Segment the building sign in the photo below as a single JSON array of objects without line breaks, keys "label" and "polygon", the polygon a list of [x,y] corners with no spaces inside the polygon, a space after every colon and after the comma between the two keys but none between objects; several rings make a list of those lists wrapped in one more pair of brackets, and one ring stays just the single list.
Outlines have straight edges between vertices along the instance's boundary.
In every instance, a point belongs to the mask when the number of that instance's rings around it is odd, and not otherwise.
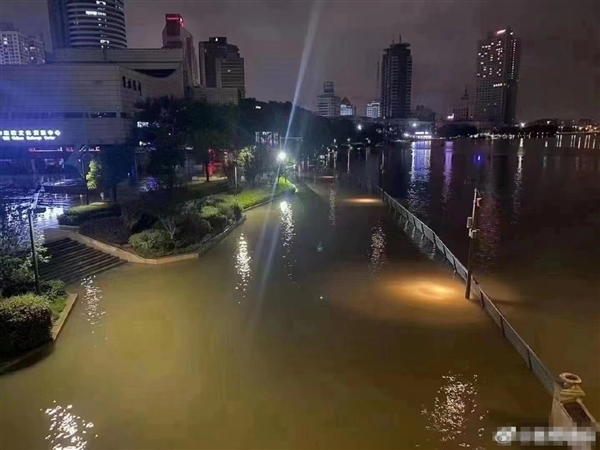
[{"label": "building sign", "polygon": [[37,129],[33,130],[2,130],[1,134],[4,141],[52,141],[61,135],[60,130],[44,130]]}]

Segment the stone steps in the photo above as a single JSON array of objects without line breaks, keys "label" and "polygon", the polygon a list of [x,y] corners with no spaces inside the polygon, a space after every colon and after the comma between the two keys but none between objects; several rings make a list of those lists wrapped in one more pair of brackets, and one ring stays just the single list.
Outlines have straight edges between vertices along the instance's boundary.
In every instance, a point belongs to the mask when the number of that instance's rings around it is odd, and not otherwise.
[{"label": "stone steps", "polygon": [[119,259],[119,258],[73,240],[68,238],[50,242],[46,244],[50,258],[50,262],[40,265],[40,275],[42,279],[59,279],[68,284],[77,282],[82,279],[122,265],[126,262]]}]

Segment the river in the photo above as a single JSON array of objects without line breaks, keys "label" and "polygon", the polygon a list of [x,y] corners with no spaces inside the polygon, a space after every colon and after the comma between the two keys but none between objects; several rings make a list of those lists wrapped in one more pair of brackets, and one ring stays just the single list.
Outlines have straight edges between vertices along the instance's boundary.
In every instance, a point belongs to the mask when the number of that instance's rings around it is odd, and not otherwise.
[{"label": "river", "polygon": [[[581,375],[587,395],[586,405],[596,417],[600,416],[600,135],[566,135],[558,138],[484,141],[467,140],[420,142],[385,148],[384,182],[386,190],[432,228],[462,261],[466,262],[468,250],[466,219],[470,215],[474,188],[478,188],[482,195],[474,274],[518,332],[556,375],[566,371]],[[380,153],[371,153],[366,160],[351,159],[351,172],[380,182]]]}]

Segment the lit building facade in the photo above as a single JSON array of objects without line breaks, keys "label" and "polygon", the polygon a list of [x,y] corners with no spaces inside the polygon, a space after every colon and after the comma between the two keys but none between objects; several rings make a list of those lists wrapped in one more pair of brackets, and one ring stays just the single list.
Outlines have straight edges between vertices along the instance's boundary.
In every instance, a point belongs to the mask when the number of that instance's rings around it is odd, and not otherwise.
[{"label": "lit building facade", "polygon": [[399,42],[393,44],[384,50],[381,66],[381,113],[384,118],[409,118],[411,114],[412,74],[412,57],[409,43],[402,42],[400,37]]},{"label": "lit building facade", "polygon": [[84,148],[94,151],[101,151],[105,147],[122,145],[128,141],[133,115],[137,112],[136,103],[150,97],[172,96],[182,99],[186,91],[184,72],[187,70],[183,50],[143,49],[105,50],[99,49],[66,49],[55,53],[55,59],[41,66],[5,66],[0,72],[0,124],[0,162],[5,166],[9,165],[30,168],[33,162],[50,165],[60,165]]},{"label": "lit building facade", "polygon": [[17,65],[40,64],[44,64],[45,60],[45,52],[44,43],[41,37],[25,35],[14,27],[11,23],[0,23],[0,65]]},{"label": "lit building facade", "polygon": [[340,97],[335,95],[334,86],[334,82],[330,81],[324,82],[324,93],[317,95],[317,113],[322,116],[327,117],[338,117],[340,114]]},{"label": "lit building facade", "polygon": [[477,78],[474,116],[477,121],[499,124],[511,124],[515,123],[518,86],[518,82],[520,55],[520,41],[515,37],[512,28],[506,28],[488,34],[487,38],[478,41],[477,70]]},{"label": "lit building facade", "polygon": [[127,47],[126,28],[124,6],[124,0],[48,0],[48,7],[53,48],[93,48],[122,49]]},{"label": "lit building facade", "polygon": [[340,105],[340,116],[355,116],[356,114],[356,110],[355,106],[351,104],[351,103],[347,97],[345,97],[341,100]]},{"label": "lit building facade", "polygon": [[377,101],[373,101],[373,102],[368,103],[366,109],[366,116],[370,118],[377,118],[381,117],[381,103]]},{"label": "lit building facade", "polygon": [[240,98],[245,98],[245,72],[244,59],[240,55],[239,48],[232,44],[227,43],[227,37],[209,37],[208,41],[201,41],[198,46],[199,60],[200,85],[207,88],[237,88]]},{"label": "lit building facade", "polygon": [[197,86],[200,84],[199,79],[198,60],[196,54],[194,43],[194,39],[190,32],[184,28],[184,21],[182,16],[178,14],[166,14],[165,19],[165,26],[162,33],[163,49],[184,49],[186,59],[190,67],[191,79],[190,81],[193,86]]}]

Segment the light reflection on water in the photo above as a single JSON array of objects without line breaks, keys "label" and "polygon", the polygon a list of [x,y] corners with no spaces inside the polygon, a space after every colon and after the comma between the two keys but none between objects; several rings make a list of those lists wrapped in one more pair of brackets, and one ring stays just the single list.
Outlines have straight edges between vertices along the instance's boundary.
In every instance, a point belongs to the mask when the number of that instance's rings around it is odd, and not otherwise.
[{"label": "light reflection on water", "polygon": [[236,289],[242,292],[242,297],[245,298],[246,294],[246,290],[251,279],[251,266],[250,268],[251,257],[248,248],[248,242],[242,233],[238,240],[237,251],[235,257],[235,266],[237,274],[239,278],[237,282]]},{"label": "light reflection on water", "polygon": [[384,231],[380,225],[376,225],[378,226],[373,227],[371,237],[370,258],[370,262],[369,267],[372,272],[376,274],[380,272],[385,264],[386,256],[385,252],[386,240],[386,236]]},{"label": "light reflection on water", "polygon": [[479,404],[477,386],[477,374],[470,377],[459,374],[450,374],[442,377],[442,385],[438,391],[433,404],[429,409],[423,404],[421,412],[429,424],[425,427],[434,434],[434,441],[451,444],[453,448],[460,447],[472,447],[467,442],[473,442],[475,432],[478,438],[483,438],[484,429],[482,425],[488,411],[484,410]]},{"label": "light reflection on water", "polygon": [[280,202],[281,219],[282,229],[281,240],[284,250],[283,258],[285,259],[285,266],[288,272],[287,275],[290,280],[293,279],[293,271],[295,260],[293,255],[292,248],[293,241],[295,234],[295,229],[292,209],[290,204],[285,201]]},{"label": "light reflection on water", "polygon": [[[82,279],[81,284],[85,291],[81,303],[83,306],[85,319],[92,325],[102,325],[102,318],[106,312],[102,304],[102,293],[99,287],[95,283],[95,276],[93,276]],[[94,333],[96,329],[92,328],[92,333]]]},{"label": "light reflection on water", "polygon": [[330,187],[329,190],[329,215],[328,215],[331,225],[335,226],[336,224],[337,207],[336,204],[336,190]]},{"label": "light reflection on water", "polygon": [[49,433],[45,439],[50,442],[52,450],[84,450],[88,444],[88,440],[99,436],[93,432],[94,424],[73,413],[72,404],[65,407],[59,405],[55,405],[51,408],[44,410],[50,421]]}]

